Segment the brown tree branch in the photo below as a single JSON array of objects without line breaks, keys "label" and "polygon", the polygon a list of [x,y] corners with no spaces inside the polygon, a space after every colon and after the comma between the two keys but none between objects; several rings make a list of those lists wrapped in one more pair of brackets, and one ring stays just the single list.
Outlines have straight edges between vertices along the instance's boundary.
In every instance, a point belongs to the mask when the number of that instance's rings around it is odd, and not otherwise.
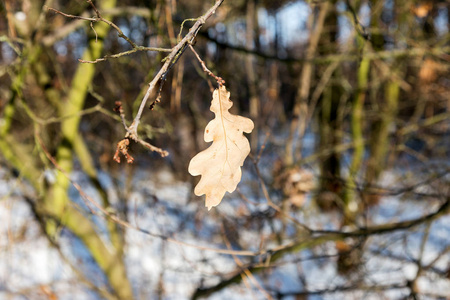
[{"label": "brown tree branch", "polygon": [[224,0],[217,0],[215,4],[202,16],[198,18],[198,19],[195,23],[190,29],[188,33],[176,46],[172,48],[172,52],[168,55],[163,66],[161,68],[157,74],[149,84],[149,86],[145,95],[141,102],[139,109],[135,117],[133,122],[128,131],[132,139],[138,139],[137,130],[143,111],[150,96],[157,84],[167,72],[172,64],[184,50],[189,44],[191,44],[197,35],[201,27],[205,24],[206,20],[212,16],[215,12],[217,8],[221,5]]},{"label": "brown tree branch", "polygon": [[[74,16],[76,15],[67,14],[56,9],[49,7],[47,9],[66,17],[72,19],[86,21],[90,21],[90,25],[94,32],[97,40],[97,34],[93,28],[92,24],[96,22],[104,22],[117,31],[119,37],[123,39],[128,42],[131,46],[133,50],[130,50],[110,55],[106,55],[102,58],[98,58],[92,61],[79,59],[80,62],[85,63],[95,63],[99,62],[104,61],[110,58],[118,58],[122,56],[129,55],[136,52],[141,51],[171,52],[172,49],[161,48],[155,47],[149,47],[139,46],[132,41],[129,37],[125,35],[121,29],[114,23],[102,17],[100,13],[96,7],[91,0],[86,0],[91,6],[96,14],[96,17]],[[63,31],[65,35],[76,29],[79,24],[77,23],[73,23]],[[54,38],[44,40],[44,45],[50,45],[55,42],[59,36],[59,32]]]},{"label": "brown tree branch", "polygon": [[[271,60],[288,63],[304,63],[308,61],[319,64],[328,64],[334,62],[359,61],[362,57],[356,53],[342,53],[318,56],[308,59],[304,57],[287,57],[283,58],[260,51],[239,46],[232,45],[218,40],[212,37],[206,32],[202,32],[198,35],[214,43],[219,47],[242,53],[259,57],[267,60]],[[418,47],[402,49],[386,50],[365,54],[364,57],[370,60],[395,58],[420,56],[428,55],[440,57],[446,57],[450,51],[450,46],[440,46],[436,47]]]},{"label": "brown tree branch", "polygon": [[[384,234],[407,229],[420,225],[424,223],[433,221],[450,212],[450,197],[434,212],[412,220],[378,225],[374,226],[347,232],[339,231],[327,231],[317,230],[313,231],[312,236],[306,236],[287,244],[265,250],[254,254],[263,257],[263,261],[271,263],[276,261],[284,256],[285,254],[292,253],[311,248],[324,244],[325,242],[343,240],[349,237],[361,237]],[[241,281],[244,270],[241,268],[229,277],[215,285],[210,287],[204,287],[198,288],[192,297],[194,299],[205,297],[230,285]],[[245,266],[245,270],[254,273],[266,269],[266,267],[258,262]]]},{"label": "brown tree branch", "polygon": [[207,68],[205,63],[200,57],[191,44],[189,44],[189,47],[191,51],[192,51],[197,59],[200,63],[204,72],[208,75],[214,78],[217,82],[219,86],[221,86],[226,83],[225,82],[222,78],[215,75]]},{"label": "brown tree branch", "polygon": [[138,46],[125,35],[119,27],[112,22],[103,18],[91,0],[87,0],[95,12],[97,17],[83,17],[67,14],[52,8],[48,9],[69,18],[97,22],[101,21],[107,24],[116,30],[119,36],[124,39],[132,46],[132,50],[117,54],[103,57],[92,61],[80,60],[80,62],[87,63],[96,63],[111,58],[115,58],[130,54],[139,51],[153,50],[156,51],[170,51],[169,55],[163,60],[164,64],[150,83],[146,93],[141,103],[137,113],[132,123],[129,127],[125,126],[127,132],[124,140],[118,143],[115,159],[116,161],[120,160],[118,154],[120,152],[127,156],[127,161],[132,162],[127,152],[127,144],[125,140],[131,139],[137,142],[151,150],[159,153],[163,156],[167,156],[168,152],[158,148],[146,142],[139,138],[137,131],[143,111],[150,96],[156,87],[157,83],[161,81],[161,85],[158,95],[151,108],[160,101],[160,94],[164,80],[168,72],[173,66],[186,49],[195,39],[201,27],[205,24],[206,20],[212,16],[224,0],[216,0],[215,4],[203,15],[199,17],[184,38],[170,50],[158,48],[150,48]]}]

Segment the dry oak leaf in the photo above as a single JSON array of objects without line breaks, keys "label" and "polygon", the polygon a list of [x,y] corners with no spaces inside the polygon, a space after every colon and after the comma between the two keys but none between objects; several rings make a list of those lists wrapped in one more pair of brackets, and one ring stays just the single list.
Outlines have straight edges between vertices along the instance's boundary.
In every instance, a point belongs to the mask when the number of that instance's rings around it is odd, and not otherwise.
[{"label": "dry oak leaf", "polygon": [[229,100],[230,94],[224,85],[213,92],[213,98],[211,104],[210,110],[215,114],[215,118],[209,122],[205,129],[204,138],[205,142],[214,142],[211,146],[205,150],[197,154],[190,162],[188,169],[189,173],[194,176],[202,175],[201,179],[194,190],[195,195],[200,196],[206,193],[206,200],[205,205],[209,210],[220,203],[226,191],[233,192],[236,188],[241,179],[241,167],[250,151],[250,145],[243,133],[250,133],[254,127],[252,120],[241,116],[232,115],[228,110],[232,107],[233,103]]}]

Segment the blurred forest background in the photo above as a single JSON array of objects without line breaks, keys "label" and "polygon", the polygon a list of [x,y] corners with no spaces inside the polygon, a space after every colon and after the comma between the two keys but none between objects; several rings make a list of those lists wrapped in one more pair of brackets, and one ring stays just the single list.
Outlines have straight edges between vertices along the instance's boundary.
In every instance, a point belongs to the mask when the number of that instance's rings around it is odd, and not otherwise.
[{"label": "blurred forest background", "polygon": [[[193,47],[212,73],[224,79],[234,105],[231,112],[252,118],[256,129],[248,136],[253,150],[243,166],[243,178],[236,192],[227,195],[220,205],[208,212],[201,197],[193,196],[193,187],[198,180],[187,173],[188,160],[208,146],[203,140],[203,129],[214,116],[209,110],[215,80],[206,74],[192,51],[187,47],[161,82],[160,102],[151,110],[147,108],[157,95],[151,94],[137,131],[141,139],[171,153],[166,158],[133,141],[128,152],[136,159],[132,165],[113,161],[117,143],[127,134],[120,117],[113,109],[120,100],[128,126],[134,118],[150,81],[161,68],[165,55],[178,43],[181,24],[186,19],[181,37],[216,1],[157,0],[93,1],[102,16],[117,25],[136,47],[124,39],[109,24],[66,17],[47,8],[53,8],[67,14],[89,18],[97,16],[91,5],[83,0],[3,0],[0,5],[0,281],[0,299],[183,299],[204,297],[217,299],[446,299],[450,293],[450,35],[450,1],[390,0],[279,1],[261,0],[225,0],[199,31]],[[168,51],[149,51],[139,46],[164,48]],[[97,63],[80,63],[78,59],[91,60],[107,58]],[[126,56],[110,57],[131,50]]]}]

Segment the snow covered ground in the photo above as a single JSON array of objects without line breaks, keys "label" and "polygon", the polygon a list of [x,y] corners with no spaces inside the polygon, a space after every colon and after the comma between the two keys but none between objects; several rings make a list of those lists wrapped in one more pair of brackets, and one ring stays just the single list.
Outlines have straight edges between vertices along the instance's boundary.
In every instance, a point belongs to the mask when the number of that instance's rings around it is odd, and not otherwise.
[{"label": "snow covered ground", "polygon": [[[441,275],[450,267],[450,216],[444,216],[437,221],[419,226],[410,231],[401,231],[390,234],[371,237],[365,242],[360,268],[345,276],[338,271],[335,243],[328,242],[318,247],[287,255],[265,271],[253,276],[266,291],[275,290],[287,294],[284,299],[296,299],[288,294],[303,290],[318,291],[343,287],[357,282],[366,286],[401,284],[414,279],[418,270],[417,260],[420,259],[423,265],[432,264],[417,281],[418,290],[432,298],[436,295],[450,295],[450,281]],[[60,252],[42,235],[40,228],[22,194],[23,183],[14,178],[9,178],[6,172],[0,172],[0,250],[0,299],[102,299],[88,285],[106,289],[107,281],[80,241],[69,232],[61,230],[58,240],[61,247]],[[198,200],[191,201],[191,188],[189,183],[177,181],[167,169],[155,172],[140,171],[135,177],[134,186],[128,200],[129,222],[148,231],[170,237],[194,245],[225,249],[221,231],[223,219],[239,220],[236,215],[261,214],[267,211],[267,205],[243,205],[236,195],[228,196],[218,208],[209,213]],[[236,269],[236,262],[232,256],[202,250],[153,237],[133,229],[126,229],[125,260],[129,277],[137,299],[155,299],[160,291],[163,299],[189,299],[199,286],[209,287],[218,283]],[[405,201],[399,196],[383,197],[380,203],[370,211],[370,220],[374,224],[411,219],[433,211],[437,208],[426,201]],[[274,246],[273,231],[282,228],[281,222],[275,221],[272,228],[266,220],[261,226],[242,226],[235,245],[230,234],[230,241],[237,250],[258,250],[262,236],[266,237],[266,247]],[[407,296],[410,291],[405,288],[393,288],[377,292],[366,290],[312,294],[309,299],[380,299],[380,294],[387,299],[397,299]],[[266,299],[264,292],[248,278],[247,283],[241,282],[212,295],[209,299]],[[314,218],[308,217],[309,224],[315,228],[329,228],[332,214],[321,214]],[[96,193],[81,173],[73,173],[73,179],[81,183],[87,194],[95,199]],[[102,174],[102,180],[113,202],[117,203],[118,195],[108,175]],[[74,271],[74,265],[87,277],[89,284],[81,282]],[[83,202],[74,188],[69,192],[76,202]],[[397,174],[388,173],[385,181],[392,183]],[[300,212],[292,215],[305,222],[304,215]],[[98,224],[101,231],[103,219],[96,217]],[[248,258],[240,258],[244,262],[248,262]]]}]

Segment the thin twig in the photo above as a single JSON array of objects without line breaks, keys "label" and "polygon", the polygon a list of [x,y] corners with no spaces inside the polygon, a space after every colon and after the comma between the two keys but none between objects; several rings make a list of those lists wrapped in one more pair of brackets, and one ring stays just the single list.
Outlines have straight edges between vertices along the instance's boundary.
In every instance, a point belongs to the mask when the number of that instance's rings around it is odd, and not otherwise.
[{"label": "thin twig", "polygon": [[214,78],[217,82],[219,86],[221,86],[225,84],[225,80],[222,79],[222,78],[215,75],[207,68],[205,63],[204,62],[200,57],[191,44],[189,44],[189,47],[196,57],[200,63],[202,67],[204,72],[208,75]]},{"label": "thin twig", "polygon": [[[152,102],[150,106],[149,105],[150,110],[153,110],[155,105],[161,102],[162,94],[162,89],[166,80],[167,76],[169,72],[177,62],[186,49],[187,47],[188,46],[184,46],[177,54],[165,72],[162,74],[160,82],[160,86],[157,93],[156,99]],[[165,58],[162,60],[165,61],[169,58],[169,56]]]},{"label": "thin twig", "polygon": [[137,47],[131,50],[126,51],[115,54],[110,55],[106,55],[102,58],[98,58],[92,61],[88,60],[78,59],[79,62],[84,63],[96,63],[108,60],[110,58],[118,58],[124,56],[126,56],[139,51],[150,51],[165,52],[169,52],[172,50],[170,49],[154,47],[149,47],[137,46]]},{"label": "thin twig", "polygon": [[[96,14],[96,17],[91,17],[77,16],[69,14],[64,13],[56,9],[49,7],[47,9],[59,14],[68,18],[87,21],[90,21],[90,26],[94,32],[96,36],[96,42],[97,40],[97,34],[93,26],[93,23],[100,22],[104,22],[117,31],[119,37],[123,39],[129,43],[133,49],[128,51],[126,51],[111,55],[106,55],[102,58],[99,58],[93,61],[79,59],[80,62],[85,63],[95,63],[99,62],[104,61],[110,58],[118,58],[122,56],[129,55],[136,52],[141,51],[171,52],[172,49],[161,48],[155,47],[149,47],[139,46],[136,44],[129,38],[123,32],[117,25],[110,21],[102,17],[99,11],[92,2],[91,0],[86,0],[91,6]],[[47,41],[48,44],[52,41]]]},{"label": "thin twig", "polygon": [[138,139],[137,142],[139,143],[150,150],[154,152],[156,152],[162,156],[160,157],[165,157],[169,155],[169,152],[167,151],[150,144],[149,143],[142,140],[143,139]]},{"label": "thin twig", "polygon": [[257,156],[255,160],[255,163],[258,164],[264,151],[266,147],[266,145],[271,134],[270,132],[266,132],[266,135],[264,140],[260,148]]},{"label": "thin twig", "polygon": [[95,22],[99,21],[98,18],[92,18],[79,16],[67,14],[60,11],[56,9],[49,7],[47,9],[52,11],[63,16],[68,17],[66,18],[78,19],[88,21]]},{"label": "thin twig", "polygon": [[183,20],[183,22],[182,22],[180,27],[180,31],[178,35],[178,41],[181,41],[182,32],[184,27],[185,22],[190,21],[194,22],[198,20],[198,17],[197,19],[195,18],[191,18]]},{"label": "thin twig", "polygon": [[128,127],[126,123],[125,113],[124,112],[121,101],[116,101],[114,111],[119,114],[122,121],[122,123],[125,129],[129,128]]},{"label": "thin twig", "polygon": [[366,30],[366,29],[361,23],[358,19],[357,13],[351,4],[349,0],[346,0],[346,4],[349,11],[353,18],[354,27],[358,34],[364,39],[369,41],[370,40],[369,35]]},{"label": "thin twig", "polygon": [[194,40],[198,33],[200,28],[205,24],[206,20],[212,16],[215,12],[217,8],[221,5],[224,0],[217,0],[216,2],[203,16],[199,17],[195,24],[191,28],[188,33],[176,46],[172,48],[172,52],[168,56],[164,64],[161,68],[157,74],[149,84],[149,86],[145,95],[141,102],[139,109],[130,128],[129,132],[132,138],[137,138],[137,129],[139,125],[141,117],[147,102],[156,85],[169,68],[174,60],[180,53],[184,48]]},{"label": "thin twig", "polygon": [[[247,269],[237,255],[232,255],[233,259],[234,260],[236,264],[243,273],[241,275],[242,279],[246,284],[247,288],[250,289],[250,285],[246,282],[247,277],[261,292],[265,297],[265,299],[271,300],[273,299],[270,294],[266,291],[256,279],[252,273],[250,272],[248,268]],[[225,244],[229,250],[233,250],[230,242],[226,234],[225,228],[222,223],[221,229]]]},{"label": "thin twig", "polygon": [[[113,159],[118,163],[120,163],[120,154],[124,155],[127,159],[127,163],[133,163],[134,159],[128,152],[130,141],[129,134],[128,136],[129,127],[127,126],[125,114],[122,105],[121,101],[116,101],[114,111],[119,114],[123,125],[127,133],[126,137],[117,143],[116,150]],[[168,152],[150,144],[150,143],[146,142],[139,138],[134,141],[139,143],[152,151],[159,153],[163,157],[169,156]]]},{"label": "thin twig", "polygon": [[124,39],[134,48],[135,48],[138,46],[125,35],[119,27],[112,22],[108,20],[103,18],[100,13],[91,0],[87,0],[87,1],[91,6],[94,10],[97,16],[97,21],[101,21],[107,24],[112,27],[118,32],[118,36]]},{"label": "thin twig", "polygon": [[[270,60],[288,63],[301,63],[310,62],[318,64],[328,64],[332,62],[342,62],[359,61],[362,57],[356,53],[349,52],[340,54],[330,54],[319,56],[315,56],[311,58],[300,57],[281,57],[256,50],[234,45],[228,43],[222,42],[217,39],[210,36],[206,33],[201,32],[200,36],[212,42],[221,48],[229,49],[233,51],[239,52],[244,54],[253,55],[266,60]],[[416,56],[420,57],[426,55],[439,57],[446,60],[450,51],[450,46],[439,46],[437,47],[421,47],[387,50],[379,51],[365,54],[364,58],[371,60],[384,59],[393,59],[399,57],[412,57]]]},{"label": "thin twig", "polygon": [[255,158],[251,153],[249,156],[252,160],[255,168],[256,174],[260,183],[263,193],[268,205],[273,209],[278,212],[278,213],[298,226],[308,234],[311,234],[313,231],[306,225],[300,222],[285,212],[278,206],[273,202],[270,196],[266,185],[263,179],[259,169],[258,164]]}]

